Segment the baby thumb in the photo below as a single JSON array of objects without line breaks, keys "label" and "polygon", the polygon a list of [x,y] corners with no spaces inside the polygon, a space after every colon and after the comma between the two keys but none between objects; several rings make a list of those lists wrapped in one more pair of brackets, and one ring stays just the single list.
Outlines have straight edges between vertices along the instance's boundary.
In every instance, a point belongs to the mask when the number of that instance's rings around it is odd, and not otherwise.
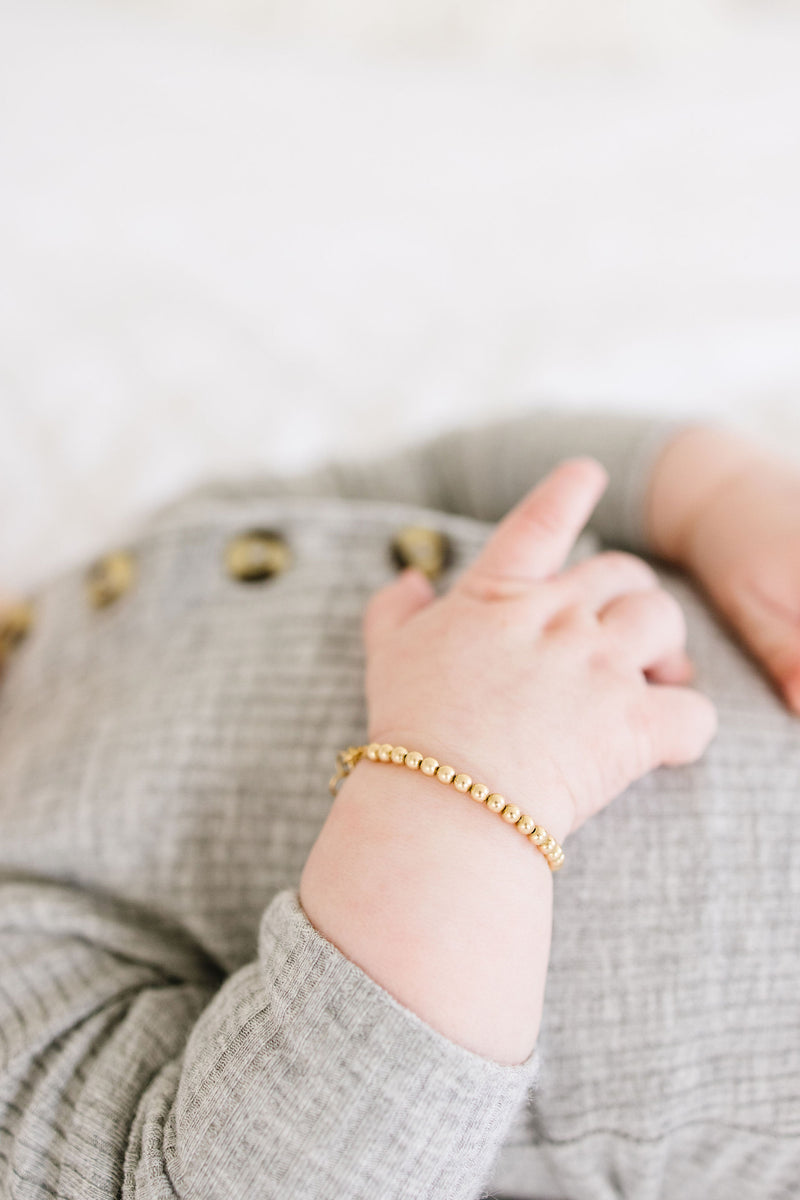
[{"label": "baby thumb", "polygon": [[362,627],[365,646],[368,653],[385,638],[406,623],[408,619],[434,599],[436,594],[428,577],[416,567],[409,567],[402,571],[397,578],[374,593],[369,600],[363,615]]}]

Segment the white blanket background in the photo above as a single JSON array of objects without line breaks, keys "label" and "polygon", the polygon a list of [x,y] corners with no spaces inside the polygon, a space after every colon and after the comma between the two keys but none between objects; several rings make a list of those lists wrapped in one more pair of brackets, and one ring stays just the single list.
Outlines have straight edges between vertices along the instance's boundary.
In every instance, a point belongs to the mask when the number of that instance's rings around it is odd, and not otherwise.
[{"label": "white blanket background", "polygon": [[800,4],[698,0],[565,0],[561,5],[505,0],[415,0],[127,2],[1,0],[0,37],[0,594],[22,592],[62,567],[121,539],[140,514],[210,474],[303,467],[330,453],[374,453],[452,425],[542,401],[721,416],[800,454]]}]

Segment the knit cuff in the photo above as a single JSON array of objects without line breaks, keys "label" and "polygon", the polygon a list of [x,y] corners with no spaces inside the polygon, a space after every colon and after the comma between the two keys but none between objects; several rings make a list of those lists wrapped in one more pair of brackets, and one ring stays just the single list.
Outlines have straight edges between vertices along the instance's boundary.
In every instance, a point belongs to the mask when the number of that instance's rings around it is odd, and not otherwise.
[{"label": "knit cuff", "polygon": [[521,1065],[502,1065],[452,1042],[403,1005],[331,943],[310,922],[294,889],[278,892],[261,917],[258,960],[230,979],[218,998],[229,1014],[214,1040],[220,1052],[205,1064],[214,1081],[196,1079],[189,1086],[196,1158],[182,1163],[184,1181],[216,1179],[213,1195],[303,1196],[305,1200],[334,1196],[357,1200],[407,1200],[409,1194],[474,1200],[491,1170],[513,1117],[539,1074],[538,1046]]}]

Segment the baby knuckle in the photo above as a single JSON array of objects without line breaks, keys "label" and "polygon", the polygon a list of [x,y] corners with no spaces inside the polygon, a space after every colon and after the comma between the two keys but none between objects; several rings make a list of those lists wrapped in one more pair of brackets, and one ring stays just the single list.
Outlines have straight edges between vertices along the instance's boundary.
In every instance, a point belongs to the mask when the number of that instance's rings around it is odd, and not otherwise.
[{"label": "baby knuckle", "polygon": [[660,621],[672,631],[676,637],[684,641],[687,633],[687,625],[685,613],[681,605],[672,594],[659,587],[653,590],[650,601],[656,611]]},{"label": "baby knuckle", "polygon": [[[561,604],[543,625],[543,631],[549,633],[559,632],[573,636],[585,634],[587,630],[595,631],[597,627],[596,615],[590,607],[581,601],[575,601]],[[590,665],[598,665],[601,658],[604,663],[607,656],[603,647],[593,647],[590,657]]]},{"label": "baby knuckle", "polygon": [[453,591],[458,594],[483,603],[490,603],[516,600],[527,595],[531,589],[531,580],[479,570],[474,570],[469,572],[454,585]]},{"label": "baby knuckle", "polygon": [[658,583],[658,577],[654,569],[642,559],[631,553],[620,550],[607,550],[597,556],[601,561],[606,569],[614,573],[622,579],[643,586],[655,587]]}]

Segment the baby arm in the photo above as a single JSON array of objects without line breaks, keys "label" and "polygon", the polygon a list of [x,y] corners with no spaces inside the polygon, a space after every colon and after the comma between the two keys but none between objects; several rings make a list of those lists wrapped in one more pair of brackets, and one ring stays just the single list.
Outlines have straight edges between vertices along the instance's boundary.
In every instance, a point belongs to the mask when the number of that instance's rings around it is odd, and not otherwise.
[{"label": "baby arm", "polygon": [[[365,614],[369,740],[420,750],[499,791],[561,842],[633,781],[660,764],[683,764],[699,758],[716,729],[715,709],[707,697],[675,683],[653,686],[644,675],[680,653],[686,633],[681,611],[644,562],[624,553],[605,553],[558,573],[605,480],[596,463],[579,460],[560,465],[510,512],[448,594],[436,599],[423,575],[411,569],[374,596]],[[445,1036],[505,1065],[523,1062],[535,1047],[542,1011],[552,918],[552,875],[544,858],[514,827],[417,772],[362,760],[344,783],[305,865],[299,896],[310,920],[349,957]]]}]

